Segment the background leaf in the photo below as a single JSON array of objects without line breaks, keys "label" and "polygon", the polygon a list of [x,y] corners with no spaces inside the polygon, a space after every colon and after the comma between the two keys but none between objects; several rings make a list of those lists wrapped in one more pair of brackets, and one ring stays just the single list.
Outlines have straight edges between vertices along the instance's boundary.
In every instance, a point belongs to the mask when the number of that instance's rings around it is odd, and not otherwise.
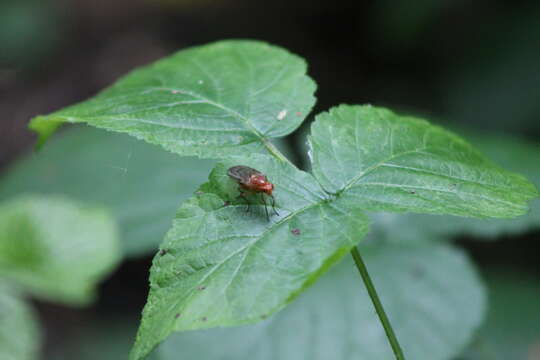
[{"label": "background leaf", "polygon": [[315,83],[306,75],[306,63],[300,58],[281,48],[256,41],[227,40],[184,50],[131,73],[92,99],[45,116],[40,116],[33,119],[29,127],[39,132],[41,143],[63,122],[85,122],[94,126],[126,133],[155,144],[182,155],[195,155],[205,158],[220,158],[233,154],[259,152],[270,145],[268,139],[289,134],[299,126],[314,104]]},{"label": "background leaf", "polygon": [[182,158],[151,145],[128,136],[91,128],[86,126],[70,129],[51,141],[42,151],[27,155],[4,173],[0,180],[0,201],[22,193],[63,194],[71,198],[110,209],[119,225],[121,244],[125,255],[132,257],[156,251],[164,236],[180,203],[191,195],[202,182],[206,180],[214,162],[192,158]]},{"label": "background leaf", "polygon": [[96,284],[115,267],[120,258],[116,227],[108,213],[103,210],[74,203],[62,197],[46,197],[34,195],[20,197],[0,204],[0,277],[7,279],[22,290],[40,298],[70,304],[84,304],[94,299]]},{"label": "background leaf", "polygon": [[506,359],[519,360],[534,360],[540,358],[540,313],[537,300],[540,299],[540,283],[537,278],[533,278],[517,271],[508,271],[508,269],[495,269],[491,268],[486,275],[489,293],[489,309],[485,323],[479,330],[475,341],[467,352],[459,360],[502,360]]},{"label": "background leaf", "polygon": [[30,307],[4,284],[0,282],[0,358],[7,360],[31,360],[38,359],[38,354],[41,343],[41,334],[34,310]]},{"label": "background leaf", "polygon": [[492,163],[459,137],[441,128],[415,118],[399,116],[386,109],[367,106],[347,106],[342,105],[316,117],[309,140],[313,171],[318,180],[327,191],[334,193],[345,192],[353,201],[363,203],[366,210],[399,212],[406,211],[425,213],[480,217],[512,217],[521,215],[527,211],[526,201],[538,196],[537,190],[522,176],[505,171]]},{"label": "background leaf", "polygon": [[[187,359],[195,358],[203,360],[264,360],[268,359],[297,360],[305,359],[316,360],[385,360],[393,357],[382,327],[352,261],[348,259],[327,274],[295,302],[271,318],[259,324],[232,328],[178,333],[167,339],[157,352],[162,360],[177,359],[180,354]],[[407,358],[418,360],[435,360],[450,359],[466,345],[483,318],[485,303],[483,286],[472,264],[462,251],[443,244],[423,244],[419,246],[394,245],[362,247],[362,252]]]},{"label": "background leaf", "polygon": [[[209,183],[202,186],[198,196],[184,203],[178,212],[173,225],[154,260],[150,275],[151,289],[132,356],[133,360],[142,358],[173,331],[212,327],[237,325],[259,321],[282,308],[362,239],[367,231],[367,221],[358,208],[343,206],[339,201],[330,201],[311,175],[300,171],[291,165],[265,156],[253,154],[250,158],[233,158],[215,167]],[[254,206],[253,214],[245,215],[245,206],[238,200],[234,182],[227,178],[226,170],[231,166],[240,164],[254,167],[266,174],[275,185],[275,199],[280,216],[273,216],[267,221],[261,206]]]}]

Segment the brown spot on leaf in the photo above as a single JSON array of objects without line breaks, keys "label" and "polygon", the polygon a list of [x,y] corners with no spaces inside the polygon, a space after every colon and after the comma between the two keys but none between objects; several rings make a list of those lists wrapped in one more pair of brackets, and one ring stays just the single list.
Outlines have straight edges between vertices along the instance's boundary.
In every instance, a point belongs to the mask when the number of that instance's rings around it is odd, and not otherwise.
[{"label": "brown spot on leaf", "polygon": [[299,230],[301,229],[295,228],[291,230],[291,233],[294,235],[298,235],[296,236],[300,235],[301,231]]},{"label": "brown spot on leaf", "polygon": [[178,319],[181,315],[182,314],[178,313],[175,315],[175,319]]},{"label": "brown spot on leaf", "polygon": [[203,317],[202,316],[201,321],[206,322],[207,321],[207,317]]},{"label": "brown spot on leaf", "polygon": [[206,286],[202,285],[200,287],[199,285],[197,289],[200,291],[207,289],[206,288]]},{"label": "brown spot on leaf", "polygon": [[296,112],[296,116],[300,117],[301,115],[302,117],[302,113],[300,112]]}]

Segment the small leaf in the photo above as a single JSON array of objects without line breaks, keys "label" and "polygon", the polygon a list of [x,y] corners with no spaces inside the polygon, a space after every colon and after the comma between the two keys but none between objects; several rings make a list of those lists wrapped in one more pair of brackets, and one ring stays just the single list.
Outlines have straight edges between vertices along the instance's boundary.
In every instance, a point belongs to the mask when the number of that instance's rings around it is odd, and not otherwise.
[{"label": "small leaf", "polygon": [[30,307],[4,284],[0,283],[0,359],[11,360],[37,360],[40,346],[41,346],[41,332],[33,309]]},{"label": "small leaf", "polygon": [[[154,260],[150,275],[151,289],[135,345],[131,355],[131,359],[141,359],[173,331],[253,323],[267,317],[287,304],[360,241],[367,231],[367,219],[357,207],[344,207],[339,200],[330,200],[312,176],[286,163],[261,155],[254,154],[246,158],[234,158],[217,165],[210,177],[210,182],[202,186],[197,196],[186,202],[179,210],[173,225]],[[267,219],[262,205],[253,203],[251,214],[245,214],[246,206],[237,197],[236,184],[226,176],[226,170],[233,165],[247,165],[262,171],[275,186],[274,194],[279,215]]]},{"label": "small leaf", "polygon": [[326,191],[340,195],[362,205],[366,210],[400,212],[407,211],[423,213],[479,217],[513,217],[524,214],[527,210],[527,201],[538,196],[537,189],[522,176],[505,171],[492,163],[471,146],[455,134],[416,118],[399,116],[386,109],[367,106],[348,106],[342,105],[318,116],[312,127],[312,132],[309,138],[313,172]]},{"label": "small leaf", "polygon": [[76,123],[81,122],[109,130],[124,132],[182,155],[196,155],[203,158],[220,158],[233,154],[260,152],[270,145],[268,139],[287,135],[299,126],[314,104],[315,83],[306,75],[306,63],[300,58],[280,48],[262,42],[234,40],[214,43],[185,50],[131,73],[92,99],[45,116],[37,116],[30,124],[30,128],[38,132],[41,144],[64,122]]},{"label": "small leaf", "polygon": [[24,157],[5,172],[0,180],[0,200],[4,200],[23,193],[63,194],[72,199],[94,204],[109,209],[119,225],[121,245],[126,256],[131,257],[139,256],[149,253],[155,253],[170,225],[175,212],[182,201],[190,197],[200,184],[206,179],[215,162],[193,158],[183,158],[126,135],[81,126],[75,129],[70,129],[54,139],[42,151]]},{"label": "small leaf", "polygon": [[120,256],[115,225],[106,211],[76,204],[61,197],[24,196],[0,204],[0,277],[7,279],[22,290],[40,298],[74,305],[85,304],[94,299],[97,282],[112,270],[119,260]]},{"label": "small leaf", "polygon": [[[181,353],[185,359],[215,360],[272,360],[276,359],[343,360],[385,360],[394,358],[389,344],[359,275],[349,258],[325,275],[296,301],[281,312],[259,324],[241,327],[190,332],[173,335],[156,351],[162,360],[176,360]],[[469,258],[460,250],[444,244],[423,244],[419,246],[393,245],[362,247],[362,253],[407,359],[422,360],[446,360],[452,358],[468,343],[483,317],[485,306],[485,295],[483,286]]]}]

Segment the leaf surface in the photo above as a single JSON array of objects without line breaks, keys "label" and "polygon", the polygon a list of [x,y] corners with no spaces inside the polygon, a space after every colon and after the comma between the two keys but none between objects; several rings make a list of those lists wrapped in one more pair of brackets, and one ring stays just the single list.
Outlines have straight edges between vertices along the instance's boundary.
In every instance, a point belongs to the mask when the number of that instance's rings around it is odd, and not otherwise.
[{"label": "leaf surface", "polygon": [[[418,239],[448,237],[464,234],[472,235],[484,239],[492,239],[498,236],[512,234],[519,234],[534,229],[540,228],[540,199],[535,199],[530,204],[530,211],[526,214],[514,219],[479,219],[455,217],[449,217],[415,214],[403,214],[381,213],[373,214],[373,224],[372,231],[376,232],[375,239],[384,237],[390,240],[405,241],[414,241]],[[508,136],[479,134],[470,130],[461,131],[469,139],[485,154],[505,168],[526,175],[538,188],[540,185],[540,146],[522,139]]]},{"label": "leaf surface", "polygon": [[[394,358],[386,336],[352,261],[348,259],[324,276],[310,289],[300,296],[298,300],[279,313],[259,324],[233,328],[217,329],[176,334],[167,339],[157,352],[162,360],[173,360],[180,356],[205,360],[271,360],[275,359],[316,360],[385,360]],[[466,345],[483,318],[485,307],[485,292],[472,263],[462,251],[444,244],[423,244],[419,246],[392,245],[361,247],[361,251],[375,282],[377,289],[407,358],[419,360],[440,360],[452,358]]]},{"label": "leaf surface", "polygon": [[26,195],[0,204],[0,277],[7,279],[22,290],[42,299],[74,305],[86,304],[94,299],[96,287],[99,281],[113,269],[120,259],[120,251],[117,236],[117,229],[109,214],[104,210],[74,203],[62,197],[49,197]]},{"label": "leaf surface", "polygon": [[38,132],[41,144],[63,122],[77,123],[82,122],[109,130],[124,132],[182,155],[196,155],[203,158],[222,158],[232,154],[260,152],[271,146],[268,139],[287,135],[299,126],[314,104],[315,83],[306,75],[306,64],[304,60],[281,48],[257,41],[239,40],[228,40],[182,50],[149,66],[137,70],[122,78],[112,86],[91,99],[48,115],[34,118],[29,127]]},{"label": "leaf surface", "polygon": [[536,188],[522,176],[506,171],[495,165],[457,135],[419,119],[397,115],[387,109],[368,106],[350,106],[342,105],[319,115],[313,124],[309,142],[313,171],[317,179],[327,191],[338,194],[345,193],[350,200],[363,205],[364,209],[372,211],[410,212],[478,217],[508,218],[524,214],[527,210],[527,201],[539,196]]},{"label": "leaf surface", "polygon": [[[150,275],[151,289],[131,359],[141,359],[173,331],[253,323],[267,317],[287,304],[360,241],[367,231],[367,220],[358,208],[346,207],[338,200],[330,200],[311,175],[300,171],[287,163],[254,153],[251,157],[231,159],[218,165],[211,174],[209,183],[202,186],[196,197],[184,203],[178,212],[171,229],[154,260]],[[235,165],[250,166],[265,173],[275,186],[276,207],[280,215],[267,219],[260,199],[252,198],[252,214],[245,214],[246,206],[237,196],[236,184],[226,176],[227,169]]]}]

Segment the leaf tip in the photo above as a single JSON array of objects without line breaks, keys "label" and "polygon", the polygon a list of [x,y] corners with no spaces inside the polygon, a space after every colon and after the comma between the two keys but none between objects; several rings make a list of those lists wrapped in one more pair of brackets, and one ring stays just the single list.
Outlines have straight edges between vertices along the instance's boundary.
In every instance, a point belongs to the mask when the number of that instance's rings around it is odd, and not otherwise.
[{"label": "leaf tip", "polygon": [[50,137],[63,122],[59,120],[53,120],[45,116],[41,115],[33,118],[29,123],[28,128],[38,134],[38,138],[33,148],[37,151],[41,149]]}]

